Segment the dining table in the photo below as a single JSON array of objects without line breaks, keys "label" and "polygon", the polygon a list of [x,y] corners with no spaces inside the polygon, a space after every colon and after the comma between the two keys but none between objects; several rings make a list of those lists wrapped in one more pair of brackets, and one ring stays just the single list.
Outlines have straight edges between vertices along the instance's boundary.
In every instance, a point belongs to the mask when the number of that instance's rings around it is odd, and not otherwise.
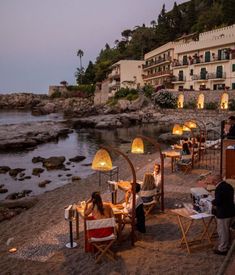
[{"label": "dining table", "polygon": [[174,150],[167,150],[169,151],[164,151],[163,153],[164,157],[170,158],[171,160],[171,168],[172,174],[175,170],[175,166],[176,160],[180,158],[180,155],[181,157],[180,151]]}]

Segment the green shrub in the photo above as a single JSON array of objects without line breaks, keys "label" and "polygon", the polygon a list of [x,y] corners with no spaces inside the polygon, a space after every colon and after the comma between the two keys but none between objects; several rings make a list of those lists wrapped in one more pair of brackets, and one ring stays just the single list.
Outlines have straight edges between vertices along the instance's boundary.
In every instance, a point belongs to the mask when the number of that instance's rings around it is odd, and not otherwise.
[{"label": "green shrub", "polygon": [[109,98],[106,104],[110,106],[114,106],[118,103],[118,99],[113,98],[115,97],[110,97],[112,98]]},{"label": "green shrub", "polygon": [[193,99],[189,100],[188,102],[184,103],[184,107],[182,108],[187,109],[195,109],[197,106],[197,104],[195,100]]},{"label": "green shrub", "polygon": [[231,99],[230,101],[229,99],[229,110],[234,111],[235,111],[235,99]]},{"label": "green shrub", "polygon": [[75,96],[82,96],[87,97],[94,95],[95,89],[95,85],[91,84],[81,84],[77,86],[72,85],[68,86],[67,85],[67,89],[69,93],[68,96],[72,97]]},{"label": "green shrub", "polygon": [[208,110],[217,110],[218,108],[218,103],[216,102],[208,102],[207,104],[206,102],[204,108]]},{"label": "green shrub", "polygon": [[153,86],[148,84],[149,85],[146,85],[143,87],[143,91],[145,96],[151,98],[152,95],[154,91],[154,87]]},{"label": "green shrub", "polygon": [[52,99],[55,98],[60,98],[61,96],[61,91],[60,93],[59,89],[56,89],[52,95],[50,96]]},{"label": "green shrub", "polygon": [[118,100],[118,99],[122,99],[133,100],[137,98],[138,98],[138,91],[136,89],[122,88],[116,92],[114,98]]},{"label": "green shrub", "polygon": [[154,100],[155,104],[162,108],[166,108],[175,109],[177,106],[177,98],[170,92],[166,91],[162,91],[160,92],[156,92],[158,93],[154,96]]}]

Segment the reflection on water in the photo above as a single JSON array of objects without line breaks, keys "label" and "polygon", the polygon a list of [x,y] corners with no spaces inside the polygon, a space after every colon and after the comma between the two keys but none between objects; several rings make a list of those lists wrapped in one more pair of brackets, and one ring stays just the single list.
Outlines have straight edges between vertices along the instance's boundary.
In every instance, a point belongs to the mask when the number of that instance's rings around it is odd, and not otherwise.
[{"label": "reflection on water", "polygon": [[[36,195],[46,191],[51,190],[68,183],[72,176],[78,176],[84,178],[93,173],[89,164],[91,163],[95,153],[101,144],[110,145],[120,148],[124,152],[130,149],[130,142],[136,135],[141,134],[156,138],[159,134],[157,125],[150,124],[152,125],[137,126],[129,128],[124,128],[109,130],[81,129],[69,135],[69,137],[61,139],[57,142],[52,142],[38,146],[37,148],[31,151],[27,151],[14,153],[0,153],[0,166],[8,166],[11,168],[25,168],[25,176],[31,176],[31,178],[23,181],[16,180],[7,174],[0,174],[0,184],[5,184],[4,188],[9,189],[8,193],[0,194],[0,199],[4,199],[9,194],[13,192],[19,192],[25,189],[33,190],[32,194]],[[32,175],[32,168],[42,167],[42,163],[32,163],[32,158],[37,156],[46,157],[55,156],[66,156],[66,171],[61,170],[47,171],[45,170],[40,176],[40,177]],[[86,159],[78,163],[69,163],[69,159],[78,155],[82,155],[86,157]],[[44,188],[38,187],[38,183],[44,180],[51,180],[51,183]]]}]

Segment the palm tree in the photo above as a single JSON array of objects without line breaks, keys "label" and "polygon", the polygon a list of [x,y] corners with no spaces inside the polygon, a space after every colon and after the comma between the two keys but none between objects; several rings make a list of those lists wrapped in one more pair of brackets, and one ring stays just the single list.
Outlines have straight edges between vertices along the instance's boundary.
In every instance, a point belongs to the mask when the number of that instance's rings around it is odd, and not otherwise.
[{"label": "palm tree", "polygon": [[[83,67],[82,66],[82,58],[84,54],[84,53],[80,48],[77,52],[77,56],[79,56],[80,60],[80,70],[81,72]],[[82,74],[80,74],[81,80],[80,78],[80,83],[82,83]]]}]

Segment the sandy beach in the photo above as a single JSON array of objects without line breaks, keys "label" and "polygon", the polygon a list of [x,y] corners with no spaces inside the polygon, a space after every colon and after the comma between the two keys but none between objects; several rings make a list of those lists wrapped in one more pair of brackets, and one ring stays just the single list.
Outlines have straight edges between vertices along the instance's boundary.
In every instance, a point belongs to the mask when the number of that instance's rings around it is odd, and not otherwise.
[{"label": "sandy beach", "polygon": [[[96,173],[83,180],[71,183],[57,189],[38,196],[39,202],[32,208],[9,220],[0,223],[0,274],[216,274],[225,257],[212,254],[212,247],[205,244],[193,247],[192,254],[188,255],[185,248],[179,245],[181,237],[176,218],[170,213],[170,209],[183,202],[190,202],[190,188],[195,186],[200,174],[207,172],[196,168],[189,176],[181,173],[171,173],[169,160],[166,158],[165,181],[165,212],[161,214],[158,208],[146,221],[147,234],[138,235],[138,240],[133,248],[128,240],[114,246],[117,257],[116,262],[103,261],[99,264],[95,264],[92,255],[84,252],[84,246],[83,231],[78,241],[78,248],[68,249],[64,246],[69,241],[68,228],[68,222],[64,220],[64,206],[87,199],[92,191],[99,190],[107,193],[107,186],[104,178],[100,189],[98,185],[98,177]],[[137,171],[137,179],[142,180],[144,173],[152,170],[154,162],[158,157],[158,153],[141,155],[129,155]],[[115,163],[119,168],[119,179],[130,179],[130,172],[124,160],[119,157]],[[15,254],[9,254],[8,249],[15,246],[18,250]],[[128,234],[130,228],[126,227],[124,234]],[[195,225],[192,235],[199,229]],[[81,225],[80,231],[84,229]]]}]

